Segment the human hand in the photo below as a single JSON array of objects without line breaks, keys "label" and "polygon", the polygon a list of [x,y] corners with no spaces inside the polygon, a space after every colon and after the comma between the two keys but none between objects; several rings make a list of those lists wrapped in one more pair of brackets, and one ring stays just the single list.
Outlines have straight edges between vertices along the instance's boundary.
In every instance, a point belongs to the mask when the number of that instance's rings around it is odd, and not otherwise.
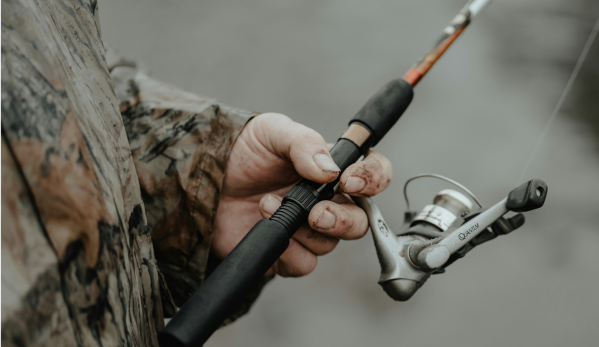
[{"label": "human hand", "polygon": [[[219,259],[224,259],[259,220],[270,217],[280,205],[283,197],[302,177],[321,183],[327,183],[336,179],[339,174],[339,169],[330,157],[327,144],[317,132],[293,121],[284,115],[268,113],[256,117],[249,122],[238,137],[229,156],[214,227],[212,251]],[[307,225],[302,226],[294,235],[287,249],[266,274],[276,273],[284,277],[297,277],[306,275],[313,271],[317,264],[317,257],[331,252],[340,240],[353,240],[363,237],[368,229],[367,215],[346,194],[357,196],[373,196],[387,188],[392,179],[392,166],[388,159],[371,150],[364,160],[347,168],[341,177],[339,191],[332,200],[319,202],[310,212]]]}]

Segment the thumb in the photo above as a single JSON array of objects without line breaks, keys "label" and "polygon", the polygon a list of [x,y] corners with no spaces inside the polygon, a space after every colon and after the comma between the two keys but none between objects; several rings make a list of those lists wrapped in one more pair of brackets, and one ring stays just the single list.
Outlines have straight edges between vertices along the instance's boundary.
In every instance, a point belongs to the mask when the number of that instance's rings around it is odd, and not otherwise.
[{"label": "thumb", "polygon": [[266,113],[256,117],[253,121],[254,132],[259,141],[267,147],[267,149],[279,156],[291,160],[296,171],[303,177],[319,183],[325,183],[333,181],[339,175],[340,169],[334,162],[329,153],[327,145],[322,136],[315,131],[305,126],[295,122],[286,116],[280,114],[270,113]]}]

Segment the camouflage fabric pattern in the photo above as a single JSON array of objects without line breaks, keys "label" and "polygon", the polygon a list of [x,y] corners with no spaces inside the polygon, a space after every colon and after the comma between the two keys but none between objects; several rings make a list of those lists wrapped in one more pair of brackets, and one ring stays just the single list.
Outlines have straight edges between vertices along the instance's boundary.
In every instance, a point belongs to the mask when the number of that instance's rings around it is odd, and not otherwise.
[{"label": "camouflage fabric pattern", "polygon": [[132,153],[148,217],[148,222],[159,266],[166,279],[176,305],[181,306],[204,280],[212,236],[211,231],[215,218],[228,155],[235,139],[247,121],[254,113],[232,108],[218,103],[214,100],[188,93],[155,80],[135,68],[135,63],[120,59],[115,64],[109,63],[124,123],[129,139]]},{"label": "camouflage fabric pattern", "polygon": [[[173,299],[182,304],[204,279],[214,218],[228,154],[235,138],[252,113],[228,108],[212,100],[191,95],[161,84],[125,66],[113,67],[114,88],[102,43],[96,2],[83,0],[2,0],[2,344],[8,346],[157,346],[157,331],[162,328],[164,313],[171,314],[175,311]],[[124,77],[119,80],[119,69]]]}]

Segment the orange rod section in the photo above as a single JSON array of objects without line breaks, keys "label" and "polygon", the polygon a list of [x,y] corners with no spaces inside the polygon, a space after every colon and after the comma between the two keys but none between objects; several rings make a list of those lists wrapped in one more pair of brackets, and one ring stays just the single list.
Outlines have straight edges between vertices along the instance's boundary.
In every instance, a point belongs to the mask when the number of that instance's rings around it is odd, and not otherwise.
[{"label": "orange rod section", "polygon": [[467,24],[455,30],[455,32],[444,40],[438,45],[431,49],[421,61],[415,66],[409,69],[404,76],[403,79],[410,83],[414,88],[422,78],[432,67],[436,62],[445,52],[463,31],[467,27],[468,23]]}]

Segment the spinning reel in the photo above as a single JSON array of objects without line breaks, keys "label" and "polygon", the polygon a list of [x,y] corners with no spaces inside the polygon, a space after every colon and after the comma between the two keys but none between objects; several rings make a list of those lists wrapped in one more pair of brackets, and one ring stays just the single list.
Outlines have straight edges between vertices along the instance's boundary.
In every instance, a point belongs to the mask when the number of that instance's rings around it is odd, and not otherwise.
[{"label": "spinning reel", "polygon": [[[405,301],[411,298],[432,274],[444,273],[446,267],[464,256],[475,247],[499,236],[508,234],[524,225],[525,219],[521,212],[526,212],[542,207],[547,195],[547,185],[541,179],[534,179],[523,184],[511,191],[507,197],[488,209],[484,209],[475,196],[467,188],[452,180],[436,174],[422,174],[408,180],[403,188],[408,210],[405,214],[404,226],[396,235],[389,229],[380,211],[371,198],[355,198],[356,203],[366,211],[381,268],[379,283],[390,297],[398,301]],[[442,190],[434,198],[432,204],[426,206],[418,213],[411,211],[407,194],[407,186],[409,182],[422,177],[434,177],[453,184],[464,191],[466,195],[451,189]],[[508,219],[503,216],[510,211],[518,213]]]}]

